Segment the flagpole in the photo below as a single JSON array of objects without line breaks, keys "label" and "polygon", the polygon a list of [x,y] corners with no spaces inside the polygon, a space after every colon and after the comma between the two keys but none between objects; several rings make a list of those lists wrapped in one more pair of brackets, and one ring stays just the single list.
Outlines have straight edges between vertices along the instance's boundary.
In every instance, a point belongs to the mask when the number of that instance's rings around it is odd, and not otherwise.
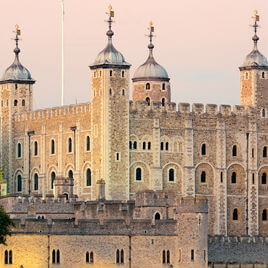
[{"label": "flagpole", "polygon": [[61,28],[62,34],[62,56],[61,54],[62,58],[62,78],[61,85],[62,83],[61,88],[62,86],[61,91],[61,106],[65,105],[64,104],[64,0],[61,0],[62,12],[62,30]]}]

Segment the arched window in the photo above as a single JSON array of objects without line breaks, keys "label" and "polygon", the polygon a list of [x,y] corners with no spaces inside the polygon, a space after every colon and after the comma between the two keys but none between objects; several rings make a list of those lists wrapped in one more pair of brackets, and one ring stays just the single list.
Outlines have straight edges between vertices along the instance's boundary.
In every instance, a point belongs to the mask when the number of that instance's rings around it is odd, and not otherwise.
[{"label": "arched window", "polygon": [[74,171],[70,170],[68,172],[68,178],[73,178],[73,172]]},{"label": "arched window", "polygon": [[220,180],[222,184],[223,182],[223,172],[221,172],[220,175]]},{"label": "arched window", "polygon": [[68,141],[68,152],[71,153],[72,151],[72,138],[69,138]]},{"label": "arched window", "polygon": [[133,143],[133,149],[136,150],[137,148],[137,142],[135,140]]},{"label": "arched window", "polygon": [[165,264],[166,262],[166,254],[165,250],[163,250],[162,255],[162,263]]},{"label": "arched window", "polygon": [[25,106],[25,100],[23,98],[22,102],[22,106]]},{"label": "arched window", "polygon": [[238,219],[238,209],[235,208],[233,211],[233,220],[237,221]]},{"label": "arched window", "polygon": [[121,74],[122,76],[123,78],[125,76],[125,72],[123,70]]},{"label": "arched window", "polygon": [[262,175],[262,183],[263,185],[267,184],[267,174],[264,172]]},{"label": "arched window", "polygon": [[136,171],[136,181],[141,181],[142,177],[142,172],[141,168],[137,168]]},{"label": "arched window", "polygon": [[119,257],[120,253],[119,249],[117,249],[116,254],[116,263],[119,264],[120,262],[120,255]]},{"label": "arched window", "polygon": [[146,150],[146,142],[143,142],[143,150]]},{"label": "arched window", "polygon": [[125,91],[126,90],[122,89],[122,96],[125,96]]},{"label": "arched window", "polygon": [[232,172],[231,179],[231,183],[236,184],[236,180],[237,176],[236,172]]},{"label": "arched window", "polygon": [[110,87],[109,91],[109,95],[112,96],[112,89]]},{"label": "arched window", "polygon": [[162,90],[165,90],[165,83],[163,83],[162,86]]},{"label": "arched window", "polygon": [[150,90],[150,83],[146,83],[146,90]]},{"label": "arched window", "polygon": [[13,262],[12,254],[12,250],[10,250],[9,253],[9,264],[12,264]]},{"label": "arched window", "polygon": [[90,138],[88,135],[86,138],[86,150],[89,151],[90,151]]},{"label": "arched window", "polygon": [[17,146],[17,157],[20,158],[22,157],[22,148],[21,143],[18,143]]},{"label": "arched window", "polygon": [[162,102],[161,100],[162,106],[165,106],[165,98],[162,98]]},{"label": "arched window", "polygon": [[93,264],[94,262],[94,256],[93,252],[90,252],[90,263]]},{"label": "arched window", "polygon": [[38,175],[36,172],[34,175],[34,190],[37,191],[38,189]]},{"label": "arched window", "polygon": [[150,98],[148,97],[147,96],[146,101],[147,105],[150,106]]},{"label": "arched window", "polygon": [[255,184],[255,176],[253,172],[252,177],[252,184]]},{"label": "arched window", "polygon": [[57,264],[60,264],[60,252],[58,248],[57,253]]},{"label": "arched window", "polygon": [[267,221],[267,209],[264,209],[262,212],[262,219],[263,221]]},{"label": "arched window", "polygon": [[17,191],[20,192],[22,191],[22,176],[19,174],[17,177]]},{"label": "arched window", "polygon": [[161,218],[160,213],[156,212],[158,213],[155,213],[155,218],[154,216],[155,220],[160,220]]},{"label": "arched window", "polygon": [[167,250],[167,264],[170,264],[170,252],[171,251]]},{"label": "arched window", "polygon": [[165,150],[164,149],[164,142],[161,142],[160,147],[161,151]]},{"label": "arched window", "polygon": [[14,106],[17,106],[18,102],[17,100],[14,100]]},{"label": "arched window", "polygon": [[120,259],[122,265],[124,262],[124,250],[122,248],[121,253],[121,258]]},{"label": "arched window", "polygon": [[246,72],[245,77],[245,79],[248,79],[249,77],[248,72]]},{"label": "arched window", "polygon": [[56,262],[56,254],[54,249],[53,248],[52,255],[52,264],[55,264]]},{"label": "arched window", "polygon": [[262,117],[265,118],[265,109],[262,109]]},{"label": "arched window", "polygon": [[51,189],[54,189],[54,183],[56,176],[55,172],[53,170],[51,173]]},{"label": "arched window", "polygon": [[86,172],[86,186],[91,186],[91,169],[88,168]]},{"label": "arched window", "polygon": [[55,142],[53,138],[51,141],[51,154],[55,154]]},{"label": "arched window", "polygon": [[151,142],[148,142],[148,150],[151,150]]},{"label": "arched window", "polygon": [[267,146],[264,146],[263,149],[263,157],[267,157]]},{"label": "arched window", "polygon": [[262,77],[264,80],[265,76],[265,73],[263,71],[262,73]]},{"label": "arched window", "polygon": [[237,156],[237,147],[235,144],[232,149],[232,155],[233,157]]},{"label": "arched window", "polygon": [[206,173],[207,172],[203,171],[201,173],[201,183],[206,183]]},{"label": "arched window", "polygon": [[90,258],[89,253],[90,252],[86,252],[86,263],[89,263],[89,258],[90,260],[89,256]]},{"label": "arched window", "polygon": [[191,261],[194,261],[194,250],[192,248],[191,253]]},{"label": "arched window", "polygon": [[169,182],[174,182],[174,169],[172,168],[170,169],[169,170]]},{"label": "arched window", "polygon": [[34,156],[37,156],[38,154],[38,144],[36,140],[34,143]]},{"label": "arched window", "polygon": [[201,149],[201,155],[206,155],[206,144],[202,144]]},{"label": "arched window", "polygon": [[5,250],[5,264],[8,264],[8,252],[9,251]]},{"label": "arched window", "polygon": [[113,74],[112,70],[110,70],[110,76],[114,75]]},{"label": "arched window", "polygon": [[165,150],[168,151],[169,149],[169,143],[167,141],[165,144]]}]

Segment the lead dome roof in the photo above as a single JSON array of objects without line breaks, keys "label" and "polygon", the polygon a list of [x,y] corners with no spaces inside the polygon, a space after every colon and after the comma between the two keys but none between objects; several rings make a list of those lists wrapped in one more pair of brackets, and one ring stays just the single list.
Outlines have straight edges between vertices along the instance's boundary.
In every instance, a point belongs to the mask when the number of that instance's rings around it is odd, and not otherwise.
[{"label": "lead dome roof", "polygon": [[19,37],[20,33],[18,26],[16,26],[16,35],[15,39],[16,43],[16,48],[14,49],[15,57],[14,61],[5,71],[0,81],[0,83],[8,83],[6,82],[13,83],[32,83],[36,82],[32,79],[30,71],[20,63],[19,56],[20,50],[18,46]]},{"label": "lead dome roof", "polygon": [[148,28],[150,32],[149,33],[148,37],[150,38],[150,42],[148,46],[149,50],[149,55],[146,61],[142,65],[137,68],[134,74],[133,78],[133,82],[138,81],[150,81],[154,80],[165,81],[169,81],[169,77],[167,72],[164,67],[157,63],[154,58],[153,53],[154,46],[152,42],[153,35],[154,29],[152,22],[150,22],[150,28]]}]

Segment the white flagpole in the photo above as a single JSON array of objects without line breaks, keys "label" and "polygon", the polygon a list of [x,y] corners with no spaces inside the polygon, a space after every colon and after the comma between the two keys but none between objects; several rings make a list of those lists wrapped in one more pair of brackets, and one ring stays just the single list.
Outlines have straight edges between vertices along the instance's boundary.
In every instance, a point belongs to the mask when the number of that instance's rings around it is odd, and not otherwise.
[{"label": "white flagpole", "polygon": [[62,32],[62,79],[61,84],[62,82],[61,98],[61,106],[65,105],[64,104],[64,12],[65,14],[64,7],[64,0],[61,0],[62,8],[62,30],[61,28]]}]

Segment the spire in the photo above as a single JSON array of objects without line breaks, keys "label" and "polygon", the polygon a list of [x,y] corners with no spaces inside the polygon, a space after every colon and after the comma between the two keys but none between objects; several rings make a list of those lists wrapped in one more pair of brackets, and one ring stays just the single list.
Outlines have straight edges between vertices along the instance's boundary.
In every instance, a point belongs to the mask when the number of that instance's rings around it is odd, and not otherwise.
[{"label": "spire", "polygon": [[18,43],[20,39],[19,37],[21,34],[21,29],[20,31],[18,24],[17,26],[16,24],[14,33],[16,34],[14,39],[16,44],[16,46],[14,50],[15,56],[15,61],[17,61],[18,63],[19,59],[18,56],[20,52],[20,50],[18,46]]},{"label": "spire", "polygon": [[154,46],[152,42],[153,37],[154,37],[153,33],[154,31],[154,27],[152,21],[149,23],[149,26],[148,31],[149,29],[149,34],[147,35],[149,38],[149,42],[150,42],[148,46],[149,50],[149,57],[153,57],[153,50]]},{"label": "spire", "polygon": [[252,36],[252,40],[254,41],[254,50],[257,50],[257,45],[259,38],[257,35],[257,30],[259,26],[257,22],[259,22],[259,17],[258,12],[256,9],[254,12],[254,16],[252,17],[254,20],[254,24],[252,26],[254,29],[254,33],[255,33],[253,37]]},{"label": "spire", "polygon": [[112,19],[114,16],[114,10],[113,12],[112,7],[110,4],[108,8],[109,10],[109,11],[105,13],[109,16],[107,21],[108,23],[108,30],[106,34],[108,36],[108,40],[111,41],[112,39],[113,34],[114,36],[114,31],[113,33],[112,28],[113,19]]}]

